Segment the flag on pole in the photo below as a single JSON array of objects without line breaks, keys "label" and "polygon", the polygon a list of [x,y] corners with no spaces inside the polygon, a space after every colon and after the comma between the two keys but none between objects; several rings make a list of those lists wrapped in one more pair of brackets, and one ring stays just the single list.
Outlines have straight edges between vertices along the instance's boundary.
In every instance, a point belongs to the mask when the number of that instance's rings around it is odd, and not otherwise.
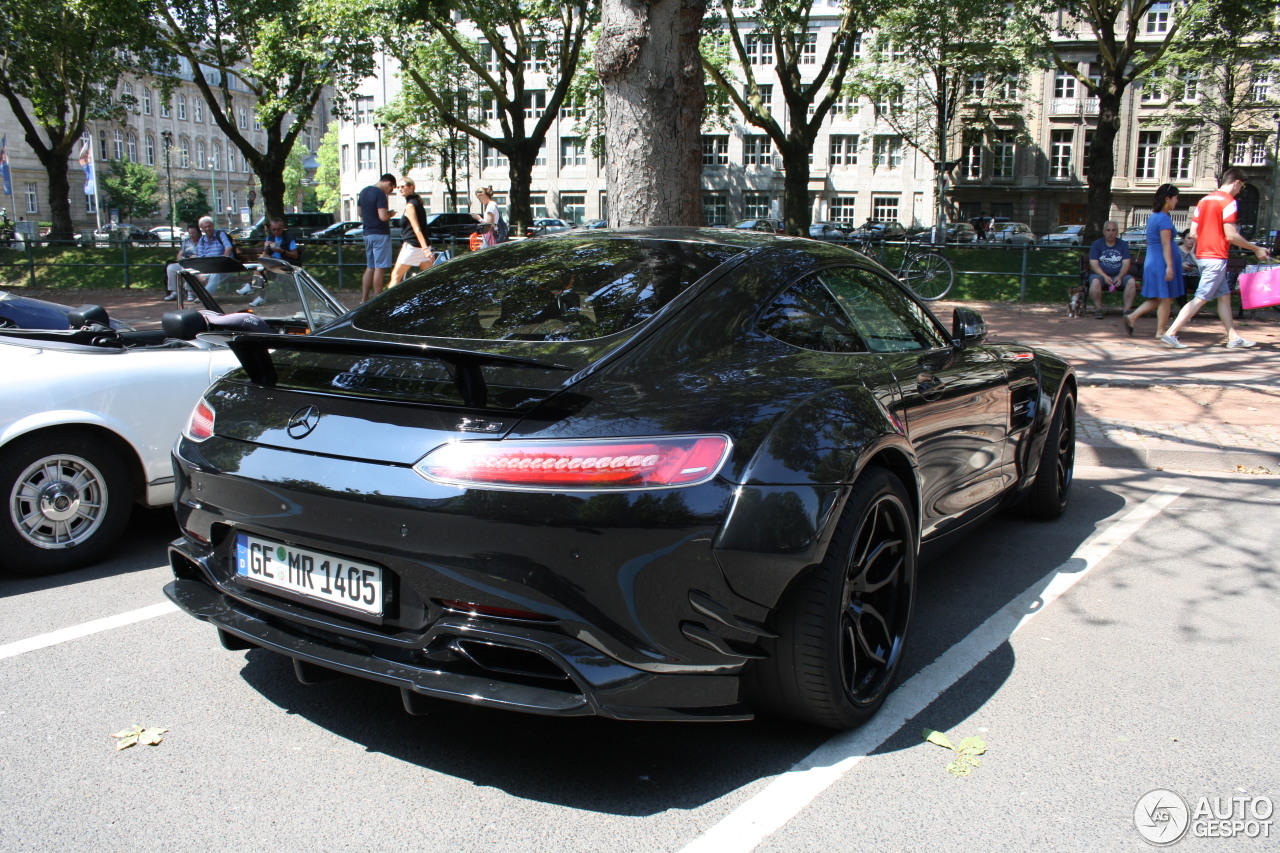
[{"label": "flag on pole", "polygon": [[10,169],[7,151],[7,135],[0,137],[0,178],[3,184],[3,191],[5,195],[12,195],[12,187]]},{"label": "flag on pole", "polygon": [[82,139],[82,147],[79,156],[79,162],[84,169],[85,177],[84,193],[87,195],[96,195],[93,158],[91,143],[91,138],[87,136]]}]

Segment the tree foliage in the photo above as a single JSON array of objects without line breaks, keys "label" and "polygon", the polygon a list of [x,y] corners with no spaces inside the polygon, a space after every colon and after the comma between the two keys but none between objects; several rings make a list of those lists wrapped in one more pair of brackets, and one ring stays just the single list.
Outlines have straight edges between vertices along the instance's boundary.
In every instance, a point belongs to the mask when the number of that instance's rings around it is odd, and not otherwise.
[{"label": "tree foliage", "polygon": [[69,239],[72,231],[68,165],[89,119],[119,119],[125,106],[112,98],[117,80],[131,69],[135,61],[149,62],[157,56],[150,30],[137,26],[137,17],[151,12],[150,0],[126,5],[107,0],[12,0],[5,5],[3,32],[0,36],[0,95],[6,100],[28,144],[45,169],[49,179],[48,197],[53,239]]},{"label": "tree foliage", "polygon": [[212,209],[207,197],[200,183],[194,179],[188,179],[184,184],[174,191],[174,205],[175,219],[180,227],[197,222],[202,216],[209,215]]},{"label": "tree foliage", "polygon": [[867,97],[873,105],[875,124],[872,132],[895,134],[934,165],[936,198],[941,222],[945,220],[945,196],[948,154],[958,136],[972,144],[990,141],[995,134],[1021,131],[1025,118],[1022,113],[1027,75],[1031,65],[1027,38],[1003,5],[981,0],[899,0],[876,16],[876,33],[866,46],[869,59],[856,70],[849,91]]},{"label": "tree foliage", "polygon": [[[388,0],[380,20],[388,22],[380,38],[386,50],[400,60],[402,80],[406,90],[405,103],[420,103],[441,126],[460,132],[507,157],[510,183],[509,211],[511,224],[519,228],[530,221],[529,198],[532,168],[561,109],[580,64],[586,37],[599,18],[598,0],[476,0],[465,7],[465,17],[481,34],[477,41],[462,35],[451,10],[429,0]],[[443,73],[435,57],[450,54],[458,74]],[[476,98],[464,97],[460,90],[463,76],[474,80]],[[418,150],[425,152],[428,133],[417,137]],[[396,115],[398,131],[409,129],[403,115]],[[490,116],[498,121],[500,133],[489,132]],[[422,44],[417,50],[405,51],[404,44]]]},{"label": "tree foliage", "polygon": [[[268,217],[283,217],[286,195],[284,175],[288,159],[305,127],[312,122],[316,105],[329,84],[337,91],[336,107],[340,107],[346,94],[373,71],[373,45],[364,37],[365,29],[346,26],[347,14],[335,0],[196,0],[192,3],[162,6],[158,14],[161,30],[169,46],[191,66],[193,80],[219,129],[250,163],[261,185],[261,197]],[[263,142],[259,148],[249,128],[241,128],[233,108],[233,86],[249,92],[256,100],[255,118],[262,129]]]},{"label": "tree foliage", "polygon": [[121,221],[131,221],[137,218],[154,216],[159,210],[161,199],[158,172],[153,168],[125,159],[113,160],[108,173],[100,176],[101,189],[107,208],[118,210]]},{"label": "tree foliage", "polygon": [[[717,14],[709,17],[702,65],[721,96],[734,106],[748,123],[764,130],[782,157],[784,172],[784,216],[788,233],[807,235],[811,217],[808,192],[809,162],[815,140],[834,103],[841,95],[853,55],[852,42],[865,20],[861,12],[867,6],[846,0],[826,51],[820,57],[816,52],[817,27],[811,23],[812,3],[807,0],[759,0],[748,7],[735,0],[720,0]],[[774,86],[773,76],[761,79],[755,68],[776,69],[781,111],[777,115],[763,94],[762,86]],[[752,62],[765,50],[774,62],[758,65]],[[815,40],[813,62],[809,62],[805,42]],[[728,51],[718,49],[714,43],[722,38],[728,41]],[[727,53],[735,61],[723,64],[714,58]]]},{"label": "tree foliage", "polygon": [[340,207],[341,198],[340,181],[341,176],[339,154],[338,132],[339,124],[333,121],[324,135],[316,155],[320,165],[316,172],[315,181],[316,204],[319,210],[337,213]]}]

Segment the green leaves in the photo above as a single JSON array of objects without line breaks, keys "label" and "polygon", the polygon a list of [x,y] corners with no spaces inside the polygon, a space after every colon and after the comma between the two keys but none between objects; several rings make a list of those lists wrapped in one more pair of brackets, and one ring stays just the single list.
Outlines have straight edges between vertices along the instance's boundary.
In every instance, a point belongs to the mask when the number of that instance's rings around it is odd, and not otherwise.
[{"label": "green leaves", "polygon": [[111,738],[117,738],[116,751],[123,750],[138,744],[154,746],[162,742],[164,734],[170,731],[165,728],[145,727],[135,724],[131,727],[112,734]]},{"label": "green leaves", "polygon": [[967,737],[962,740],[958,746],[954,745],[945,733],[932,729],[926,728],[922,730],[922,735],[925,741],[950,750],[954,752],[956,756],[954,760],[946,766],[947,772],[955,776],[967,776],[977,767],[981,765],[981,761],[979,757],[987,752],[987,746],[984,740],[975,736]]}]

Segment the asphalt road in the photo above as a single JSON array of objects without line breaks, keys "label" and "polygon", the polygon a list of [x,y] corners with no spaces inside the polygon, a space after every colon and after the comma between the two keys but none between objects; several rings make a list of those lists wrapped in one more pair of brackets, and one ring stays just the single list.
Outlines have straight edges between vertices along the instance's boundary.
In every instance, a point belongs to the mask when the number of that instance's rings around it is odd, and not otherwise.
[{"label": "asphalt road", "polygon": [[[262,651],[224,652],[210,627],[163,607],[164,551],[173,523],[167,512],[142,513],[116,558],[93,568],[39,581],[0,580],[0,725],[8,736],[0,758],[0,851],[645,851],[700,851],[1147,850],[1133,822],[1138,798],[1158,787],[1179,793],[1194,811],[1201,797],[1241,798],[1244,808],[1280,801],[1279,587],[1276,477],[1177,477],[1163,472],[1079,469],[1074,502],[1065,519],[1049,525],[1001,516],[923,571],[903,683],[880,715],[861,730],[840,736],[770,720],[738,724],[644,724],[535,718],[442,703],[427,717],[405,716],[395,690],[346,679],[308,687],[295,682],[289,662]],[[983,763],[964,779],[946,773],[950,752],[920,740],[923,726],[987,741]],[[1177,850],[1280,849],[1280,816],[1254,822],[1256,838],[1185,838]],[[135,723],[171,729],[161,745],[116,751],[109,735]]]}]

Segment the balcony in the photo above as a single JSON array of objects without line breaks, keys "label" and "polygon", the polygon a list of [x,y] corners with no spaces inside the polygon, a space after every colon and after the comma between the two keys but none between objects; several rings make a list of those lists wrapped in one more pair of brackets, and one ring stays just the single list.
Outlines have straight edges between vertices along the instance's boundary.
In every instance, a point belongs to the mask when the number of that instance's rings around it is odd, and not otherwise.
[{"label": "balcony", "polygon": [[1099,110],[1097,97],[1087,98],[1054,98],[1050,100],[1050,116],[1090,116],[1097,115]]}]

